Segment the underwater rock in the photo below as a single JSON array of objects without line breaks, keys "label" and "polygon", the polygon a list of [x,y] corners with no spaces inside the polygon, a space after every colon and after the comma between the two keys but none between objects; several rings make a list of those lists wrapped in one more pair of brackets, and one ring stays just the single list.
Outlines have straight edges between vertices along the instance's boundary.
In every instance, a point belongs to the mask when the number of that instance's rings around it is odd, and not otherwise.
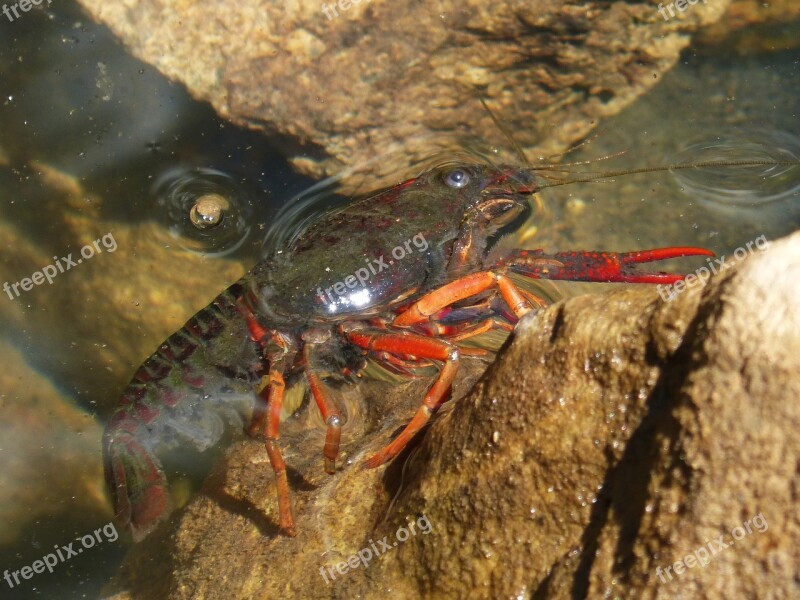
[{"label": "underwater rock", "polygon": [[[14,544],[22,534],[42,521],[56,523],[63,520],[87,527],[95,525],[99,515],[106,520],[111,517],[104,486],[101,463],[97,458],[100,451],[101,428],[93,416],[69,403],[53,385],[29,366],[22,355],[5,341],[0,341],[0,391],[0,505],[0,546]],[[51,540],[38,539],[40,544]]]},{"label": "underwater rock", "polygon": [[[103,198],[89,196],[74,177],[42,164],[34,165],[47,196],[37,214],[41,220],[59,224],[38,236],[0,217],[0,247],[4,250],[0,263],[0,281],[10,286],[0,293],[0,324],[6,337],[23,349],[32,364],[68,389],[85,404],[109,410],[118,403],[122,382],[127,382],[137,367],[157,348],[159,343],[246,271],[240,261],[208,257],[199,253],[179,250],[183,241],[152,220],[130,224],[101,217],[99,210]],[[27,289],[10,287],[38,274],[41,281]],[[45,280],[40,277],[48,270],[53,274]]]},{"label": "underwater rock", "polygon": [[[344,437],[345,465],[333,478],[323,473],[321,451],[324,429],[315,411],[303,410],[285,423],[283,439],[298,530],[296,539],[277,534],[273,477],[261,441],[251,440],[234,445],[200,493],[160,531],[133,548],[107,593],[113,598],[280,597],[629,597],[757,597],[765,588],[778,597],[797,596],[800,528],[795,507],[800,446],[800,367],[800,233],[727,267],[704,286],[696,283],[670,300],[649,286],[633,286],[567,300],[525,317],[489,369],[465,397],[447,405],[416,446],[385,468],[365,471],[358,463],[388,440],[411,415],[428,382],[423,379],[351,399],[367,418],[350,417]],[[458,398],[477,374],[475,369],[454,393]]]},{"label": "underwater rock", "polygon": [[601,118],[616,113],[650,88],[676,62],[692,31],[721,17],[729,1],[683,3],[685,9],[665,18],[654,3],[593,1],[574,6],[555,0],[485,2],[444,0],[433,5],[410,0],[302,1],[290,5],[262,1],[189,3],[174,1],[114,2],[80,0],[93,17],[109,26],[137,57],[156,66],[164,75],[184,83],[194,97],[210,102],[224,118],[268,133],[301,171],[315,176],[332,175],[350,167],[364,171],[346,174],[344,193],[397,182],[399,172],[437,152],[463,149],[474,137],[505,149],[510,144],[478,101],[483,97],[523,147],[546,156],[560,152],[587,134]]},{"label": "underwater rock", "polygon": [[782,51],[797,47],[800,42],[800,4],[793,0],[774,0],[768,3],[755,0],[734,0],[723,17],[717,22],[701,31],[697,41],[699,45],[716,46],[719,53],[720,48],[742,55],[748,55]]}]

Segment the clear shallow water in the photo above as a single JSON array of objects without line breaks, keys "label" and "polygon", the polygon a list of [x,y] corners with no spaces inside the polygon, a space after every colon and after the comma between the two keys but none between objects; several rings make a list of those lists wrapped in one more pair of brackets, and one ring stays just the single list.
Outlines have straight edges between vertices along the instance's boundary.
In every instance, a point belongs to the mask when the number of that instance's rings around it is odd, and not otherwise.
[{"label": "clear shallow water", "polygon": [[[68,254],[75,265],[39,287],[0,299],[1,353],[9,371],[0,383],[0,572],[19,570],[71,543],[80,552],[52,568],[13,585],[0,578],[0,597],[95,598],[122,559],[130,540],[125,536],[84,548],[74,539],[108,525],[112,516],[103,490],[99,438],[102,427],[138,363],[166,336],[258,259],[263,232],[281,204],[313,182],[291,172],[265,137],[229,126],[217,118],[208,106],[194,101],[184,91],[126,53],[105,29],[91,23],[70,3],[53,3],[50,16],[34,10],[11,24],[0,18],[0,230],[0,275],[12,285],[48,265],[58,266]],[[201,168],[206,186],[221,186],[246,208],[247,226],[220,242],[220,231],[208,245],[201,239],[193,249],[227,250],[224,259],[191,254],[194,283],[177,276],[189,267],[183,241],[169,232],[186,232],[186,225],[169,209],[170,195],[159,191],[161,185]],[[82,248],[99,238],[101,251],[77,265]],[[181,286],[193,286],[199,298],[187,301],[191,291],[177,298]],[[130,280],[138,271],[154,284],[150,286]],[[149,317],[140,313],[147,305],[153,307]]]},{"label": "clear shallow water", "polygon": [[[111,233],[116,246],[100,244],[84,262],[16,298],[0,295],[5,373],[0,380],[0,404],[4,425],[0,432],[0,570],[17,570],[100,529],[100,537],[82,552],[12,588],[0,579],[0,597],[94,597],[118,565],[130,540],[102,533],[112,516],[101,484],[99,432],[136,366],[170,333],[259,258],[264,235],[282,205],[313,183],[291,172],[267,138],[223,124],[206,105],[192,101],[181,88],[129,56],[103,28],[93,25],[68,3],[52,4],[51,16],[33,10],[11,24],[0,19],[2,91],[0,117],[0,273],[3,281],[18,282],[48,264],[57,265],[69,253],[76,259],[85,247]],[[590,165],[592,171],[675,162],[684,143],[699,136],[717,144],[731,138],[731,131],[778,131],[797,136],[798,51],[786,51],[752,57],[685,54],[685,61],[640,101],[604,124],[594,140],[568,160],[585,160],[625,151],[624,156]],[[556,214],[556,228],[539,236],[555,249],[628,249],[675,244],[703,244],[723,254],[763,234],[771,239],[795,230],[800,219],[796,192],[757,207],[713,206],[692,194],[692,187],[666,174],[617,178],[612,182],[554,187],[544,195]],[[203,257],[189,252],[169,231],[187,231],[185,222],[164,205],[163,180],[198,169],[214,170],[247,209],[250,227],[225,242],[227,251]],[[700,185],[722,186],[700,176]],[[778,134],[775,144],[792,143]],[[786,185],[796,190],[797,174]]]}]

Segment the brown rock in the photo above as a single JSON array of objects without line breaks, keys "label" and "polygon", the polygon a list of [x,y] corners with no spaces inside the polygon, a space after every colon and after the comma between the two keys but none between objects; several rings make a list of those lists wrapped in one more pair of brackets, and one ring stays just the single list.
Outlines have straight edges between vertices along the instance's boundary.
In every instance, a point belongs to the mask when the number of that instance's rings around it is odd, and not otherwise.
[{"label": "brown rock", "polygon": [[721,49],[735,52],[743,55],[786,50],[797,47],[800,39],[798,32],[800,28],[800,4],[794,0],[774,0],[770,2],[760,2],[756,0],[734,0],[721,19],[701,32],[697,41],[700,46],[714,46],[717,53]]},{"label": "brown rock", "polygon": [[[101,466],[97,458],[100,448],[101,428],[92,415],[73,405],[47,380],[29,366],[22,355],[6,342],[0,341],[0,391],[0,504],[0,546],[12,545],[29,529],[44,519],[63,519],[85,529],[95,526],[97,517],[110,518],[111,514],[106,498]],[[38,543],[50,542],[49,538]]]},{"label": "brown rock", "polygon": [[[284,441],[300,534],[294,539],[276,535],[274,499],[268,464],[261,445],[254,440],[235,446],[205,488],[164,531],[134,549],[111,589],[121,598],[174,598],[337,597],[636,597],[757,597],[767,589],[776,597],[797,597],[799,520],[796,514],[800,377],[800,320],[797,303],[800,274],[800,233],[726,270],[705,286],[696,285],[667,303],[649,286],[630,286],[605,294],[576,297],[543,310],[519,323],[512,340],[472,391],[434,422],[418,447],[386,468],[367,472],[356,465],[407,420],[426,381],[416,381],[394,394],[405,399],[395,410],[389,393],[371,394],[361,410],[393,415],[376,429],[369,418],[351,418],[346,444],[348,465],[333,478],[321,473],[322,429],[307,412],[288,421]],[[336,566],[386,536],[390,546],[378,558],[336,571]]]},{"label": "brown rock", "polygon": [[397,182],[403,170],[438,153],[475,146],[475,138],[507,148],[509,144],[477,100],[484,97],[523,146],[547,155],[562,151],[593,128],[599,118],[614,114],[654,85],[677,60],[692,31],[719,18],[729,1],[699,2],[677,17],[665,21],[653,3],[593,1],[574,6],[555,0],[485,2],[444,0],[434,6],[409,0],[362,0],[328,19],[319,0],[283,4],[254,0],[235,3],[152,0],[148,2],[81,0],[90,14],[110,27],[136,55],[185,85],[195,97],[209,101],[224,118],[270,133],[303,172],[318,175],[338,173],[348,167],[364,171],[346,175],[345,193]]}]

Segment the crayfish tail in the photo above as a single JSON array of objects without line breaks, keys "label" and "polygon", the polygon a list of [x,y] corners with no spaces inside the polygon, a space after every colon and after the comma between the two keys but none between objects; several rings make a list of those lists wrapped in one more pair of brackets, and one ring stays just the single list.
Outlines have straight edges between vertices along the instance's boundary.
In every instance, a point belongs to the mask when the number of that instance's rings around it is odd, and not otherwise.
[{"label": "crayfish tail", "polygon": [[167,485],[167,481],[160,463],[155,455],[147,449],[130,433],[113,433],[107,431],[103,441],[105,475],[108,486],[111,491],[118,520],[131,531],[134,541],[140,541],[158,526],[172,512],[172,504]]}]

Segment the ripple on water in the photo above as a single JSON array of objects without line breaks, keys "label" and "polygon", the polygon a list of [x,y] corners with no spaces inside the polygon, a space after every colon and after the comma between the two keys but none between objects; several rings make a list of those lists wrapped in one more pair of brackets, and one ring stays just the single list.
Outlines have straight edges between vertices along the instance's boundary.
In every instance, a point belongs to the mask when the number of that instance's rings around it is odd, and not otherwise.
[{"label": "ripple on water", "polygon": [[160,177],[153,187],[155,200],[156,220],[165,225],[181,247],[194,252],[222,256],[236,251],[249,236],[254,208],[254,201],[240,185],[226,173],[208,168],[175,168]]},{"label": "ripple on water", "polygon": [[800,139],[793,133],[772,130],[741,131],[728,137],[720,137],[713,141],[703,141],[691,143],[678,152],[674,164],[703,163],[725,161],[761,161],[774,163],[749,166],[702,166],[692,169],[672,170],[673,174],[686,194],[700,201],[717,206],[744,208],[755,207],[800,195]]}]

